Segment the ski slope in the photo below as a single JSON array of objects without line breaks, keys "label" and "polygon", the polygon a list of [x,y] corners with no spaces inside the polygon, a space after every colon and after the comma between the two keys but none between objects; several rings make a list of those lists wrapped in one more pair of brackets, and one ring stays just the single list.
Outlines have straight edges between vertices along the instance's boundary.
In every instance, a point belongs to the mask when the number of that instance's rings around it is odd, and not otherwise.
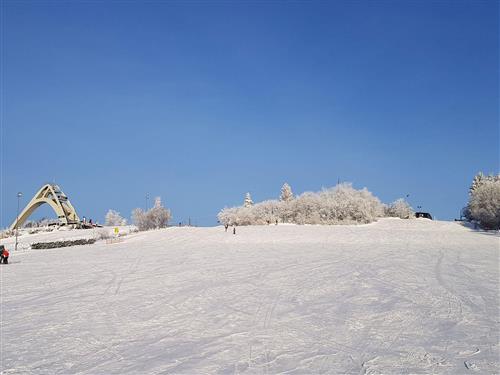
[{"label": "ski slope", "polygon": [[376,223],[357,226],[299,226],[291,225],[238,227],[236,236],[222,228],[174,228],[128,235],[121,243],[107,244],[102,240],[93,245],[47,250],[20,251],[11,255],[11,265],[1,267],[2,347],[2,374],[196,374],[219,373],[272,374],[390,374],[431,373],[448,374],[499,373],[499,234],[473,231],[456,223],[419,220],[383,219]]}]

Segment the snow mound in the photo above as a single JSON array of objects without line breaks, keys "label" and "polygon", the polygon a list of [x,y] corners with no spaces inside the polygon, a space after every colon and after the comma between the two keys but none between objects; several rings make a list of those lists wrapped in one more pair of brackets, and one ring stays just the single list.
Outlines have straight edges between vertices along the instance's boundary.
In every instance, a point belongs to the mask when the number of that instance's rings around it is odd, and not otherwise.
[{"label": "snow mound", "polygon": [[[64,226],[57,228],[50,228],[50,230],[43,230],[35,231],[31,229],[20,229],[18,239],[18,251],[22,251],[31,250],[31,244],[43,242],[72,241],[79,240],[88,240],[93,239],[97,240],[104,239],[115,236],[114,231],[114,227],[98,227],[90,229],[72,229]],[[12,253],[15,247],[15,235],[4,239],[0,239],[0,244],[5,245]],[[135,226],[119,226],[119,236],[131,234],[135,230]]]}]

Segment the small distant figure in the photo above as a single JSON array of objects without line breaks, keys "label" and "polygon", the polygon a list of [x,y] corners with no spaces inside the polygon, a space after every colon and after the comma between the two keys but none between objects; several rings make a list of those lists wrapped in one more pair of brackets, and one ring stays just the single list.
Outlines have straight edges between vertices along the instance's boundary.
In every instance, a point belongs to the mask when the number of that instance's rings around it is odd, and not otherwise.
[{"label": "small distant figure", "polygon": [[278,219],[276,219],[275,224],[276,225],[278,225]]},{"label": "small distant figure", "polygon": [[233,233],[235,236],[236,232],[236,227],[233,227]]},{"label": "small distant figure", "polygon": [[86,218],[84,215],[83,218],[82,222],[85,224],[86,222]]},{"label": "small distant figure", "polygon": [[225,232],[229,231],[228,230],[229,225],[227,224],[225,224]]},{"label": "small distant figure", "polygon": [[181,227],[181,222],[180,223],[179,221],[178,226]]},{"label": "small distant figure", "polygon": [[1,252],[0,259],[0,263],[7,264],[8,264],[8,259],[10,254],[9,253],[7,249],[2,245],[0,247]]},{"label": "small distant figure", "polygon": [[92,223],[92,219],[89,219],[89,225],[92,226],[93,224]]},{"label": "small distant figure", "polygon": [[267,220],[267,224],[270,225],[270,220]]}]

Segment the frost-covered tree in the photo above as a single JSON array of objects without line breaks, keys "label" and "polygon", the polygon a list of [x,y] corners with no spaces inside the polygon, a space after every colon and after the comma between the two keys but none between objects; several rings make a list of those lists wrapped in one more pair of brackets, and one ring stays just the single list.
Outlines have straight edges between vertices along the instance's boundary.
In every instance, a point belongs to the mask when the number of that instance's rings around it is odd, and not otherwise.
[{"label": "frost-covered tree", "polygon": [[171,214],[170,210],[166,208],[162,205],[161,198],[157,197],[154,205],[150,210],[146,212],[139,208],[134,209],[132,213],[132,218],[134,223],[138,228],[140,230],[158,229],[166,226],[171,218]]},{"label": "frost-covered tree", "polygon": [[127,220],[122,217],[119,212],[118,212],[114,210],[110,209],[107,213],[105,217],[105,225],[108,226],[121,226],[126,225]]},{"label": "frost-covered tree", "polygon": [[254,202],[252,201],[251,196],[249,192],[247,192],[244,200],[244,207],[250,208],[249,207],[253,206]]},{"label": "frost-covered tree", "polygon": [[237,219],[239,207],[234,207],[230,208],[226,207],[219,212],[217,216],[220,223],[224,225],[236,225],[237,223]]},{"label": "frost-covered tree", "polygon": [[379,199],[373,196],[366,188],[359,190],[354,189],[350,183],[342,183],[333,188],[323,190],[319,195],[321,203],[320,211],[321,223],[327,224],[348,223],[368,223],[374,221],[383,214],[383,207]]},{"label": "frost-covered tree", "polygon": [[400,198],[390,204],[385,208],[386,216],[391,217],[398,217],[404,219],[413,218],[415,213],[409,203],[404,199]]},{"label": "frost-covered tree", "polygon": [[321,223],[321,213],[323,208],[321,199],[318,193],[305,192],[292,201],[288,202],[280,202],[280,216],[284,222],[287,222],[299,224],[317,224]]},{"label": "frost-covered tree", "polygon": [[383,204],[366,189],[356,190],[349,184],[341,184],[333,188],[324,190],[318,193],[305,193],[289,201],[270,200],[252,205],[243,205],[242,207],[224,208],[218,215],[219,221],[224,224],[237,225],[268,224],[278,219],[282,222],[301,224],[332,224],[355,223],[370,223],[383,215]]},{"label": "frost-covered tree", "polygon": [[279,210],[280,202],[273,200],[267,200],[248,207],[243,206],[239,207],[225,208],[219,212],[218,217],[219,222],[225,225],[259,225],[270,224],[279,218]]},{"label": "frost-covered tree", "polygon": [[154,205],[152,209],[148,211],[149,220],[151,223],[152,227],[157,229],[167,226],[168,222],[171,217],[171,212],[163,206],[160,197],[156,197]]},{"label": "frost-covered tree", "polygon": [[282,187],[281,190],[281,192],[279,200],[283,202],[288,202],[294,199],[294,195],[291,188],[289,184],[285,182]]},{"label": "frost-covered tree", "polygon": [[254,216],[254,220],[259,224],[269,224],[274,223],[278,218],[279,220],[279,215],[281,203],[275,200],[267,200],[262,202],[255,204],[252,209]]},{"label": "frost-covered tree", "polygon": [[142,231],[150,229],[148,223],[147,215],[145,211],[140,208],[137,208],[132,211],[132,220],[139,230]]},{"label": "frost-covered tree", "polygon": [[289,184],[285,182],[282,187],[279,199],[278,214],[280,221],[285,223],[290,222],[294,222],[294,206],[293,201],[295,197]]},{"label": "frost-covered tree", "polygon": [[471,219],[477,221],[484,229],[500,229],[500,175],[484,179],[473,189],[471,191],[468,207],[469,214]]},{"label": "frost-covered tree", "polygon": [[470,193],[471,193],[481,185],[481,184],[485,179],[485,177],[483,173],[481,172],[479,172],[474,178],[471,185],[469,192]]},{"label": "frost-covered tree", "polygon": [[479,172],[474,178],[471,185],[469,192],[471,194],[479,187],[483,184],[487,182],[500,182],[500,174],[498,175],[491,174],[487,175],[485,175],[481,172]]}]

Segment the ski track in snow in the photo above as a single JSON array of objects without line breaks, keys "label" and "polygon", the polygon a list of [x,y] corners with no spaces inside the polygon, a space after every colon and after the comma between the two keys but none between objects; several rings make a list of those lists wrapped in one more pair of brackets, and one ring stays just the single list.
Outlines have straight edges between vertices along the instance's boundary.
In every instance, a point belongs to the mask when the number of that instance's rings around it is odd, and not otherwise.
[{"label": "ski track in snow", "polygon": [[432,373],[446,374],[499,373],[499,256],[500,238],[498,234],[473,231],[456,223],[420,220],[383,219],[376,223],[357,226],[313,226],[275,225],[237,228],[237,236],[220,228],[175,228],[131,234],[120,243],[108,244],[102,241],[92,245],[47,250],[11,252],[12,265],[1,267],[3,322],[2,374],[200,374],[204,373],[259,374],[399,374]]}]

